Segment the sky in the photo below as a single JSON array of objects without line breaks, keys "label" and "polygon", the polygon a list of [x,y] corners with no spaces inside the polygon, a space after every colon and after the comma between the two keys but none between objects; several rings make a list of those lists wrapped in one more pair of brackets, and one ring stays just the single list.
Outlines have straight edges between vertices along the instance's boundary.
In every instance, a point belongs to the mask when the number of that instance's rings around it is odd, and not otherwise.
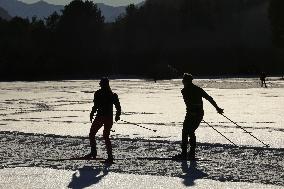
[{"label": "sky", "polygon": [[[94,1],[96,3],[102,3],[113,6],[123,6],[128,5],[132,3],[136,4],[141,2],[144,0],[91,0]],[[52,4],[65,5],[72,1],[73,0],[43,0],[45,1]],[[34,3],[40,0],[19,0],[26,3]]]}]

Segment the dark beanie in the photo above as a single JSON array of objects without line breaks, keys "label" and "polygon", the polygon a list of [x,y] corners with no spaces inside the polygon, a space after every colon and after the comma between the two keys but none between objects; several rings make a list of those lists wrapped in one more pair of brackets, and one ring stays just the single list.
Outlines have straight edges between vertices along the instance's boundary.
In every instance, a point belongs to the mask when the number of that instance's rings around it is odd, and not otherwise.
[{"label": "dark beanie", "polygon": [[184,81],[187,82],[192,82],[193,78],[193,76],[192,75],[188,73],[184,73],[183,78]]}]

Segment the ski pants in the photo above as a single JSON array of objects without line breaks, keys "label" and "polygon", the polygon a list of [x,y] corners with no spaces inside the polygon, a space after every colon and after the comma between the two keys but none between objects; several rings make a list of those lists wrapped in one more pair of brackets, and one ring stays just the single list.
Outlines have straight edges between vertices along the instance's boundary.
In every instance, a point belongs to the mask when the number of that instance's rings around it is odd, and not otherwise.
[{"label": "ski pants", "polygon": [[108,156],[112,156],[112,148],[110,138],[109,139],[111,129],[113,124],[113,116],[96,116],[91,126],[89,136],[91,148],[92,153],[96,155],[97,154],[96,145],[96,141],[95,137],[99,129],[103,126],[104,126],[103,134],[103,138],[104,138]]},{"label": "ski pants", "polygon": [[187,152],[188,136],[190,139],[189,138],[190,148],[190,152],[193,156],[195,154],[196,142],[195,130],[197,129],[204,116],[204,112],[200,112],[196,113],[187,113],[183,124],[182,135],[182,144],[181,146],[183,155],[184,154],[188,153]]}]

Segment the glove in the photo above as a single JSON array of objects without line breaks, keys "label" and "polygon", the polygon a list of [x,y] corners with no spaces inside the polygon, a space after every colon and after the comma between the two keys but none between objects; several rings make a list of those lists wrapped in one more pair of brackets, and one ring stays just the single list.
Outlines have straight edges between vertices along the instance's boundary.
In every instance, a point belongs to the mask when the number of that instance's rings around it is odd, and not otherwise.
[{"label": "glove", "polygon": [[217,109],[216,107],[216,109],[219,114],[223,114],[224,113],[224,109],[218,107]]},{"label": "glove", "polygon": [[118,120],[120,120],[120,116],[117,116],[116,114],[115,119],[116,123]]}]

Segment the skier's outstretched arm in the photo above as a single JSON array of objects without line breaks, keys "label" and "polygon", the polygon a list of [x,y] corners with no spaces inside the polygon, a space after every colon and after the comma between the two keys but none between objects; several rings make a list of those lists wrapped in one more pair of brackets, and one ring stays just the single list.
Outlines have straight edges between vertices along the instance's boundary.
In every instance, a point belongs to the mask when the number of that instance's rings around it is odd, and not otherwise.
[{"label": "skier's outstretched arm", "polygon": [[216,109],[219,114],[223,114],[224,110],[225,109],[220,108],[217,104],[214,99],[203,90],[203,97],[211,103]]}]

